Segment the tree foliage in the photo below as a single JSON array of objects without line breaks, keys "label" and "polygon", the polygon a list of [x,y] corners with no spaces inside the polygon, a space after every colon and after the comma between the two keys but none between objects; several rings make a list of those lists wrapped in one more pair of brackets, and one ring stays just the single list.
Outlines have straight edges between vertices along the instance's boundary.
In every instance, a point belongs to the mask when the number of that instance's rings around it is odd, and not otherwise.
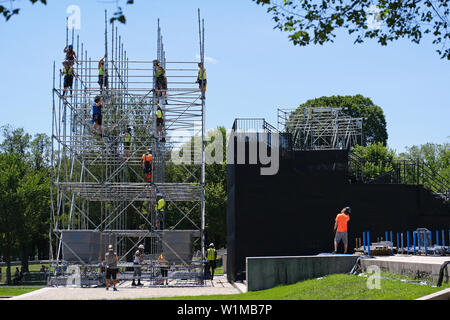
[{"label": "tree foliage", "polygon": [[[50,143],[49,138],[43,134],[36,135],[34,139],[22,129],[14,129],[9,126],[2,127],[4,141],[0,145],[0,249],[7,263],[11,262],[11,255],[19,255],[25,272],[28,268],[28,256],[34,254],[38,246],[43,242],[47,243],[50,200],[50,189],[49,151]],[[10,272],[8,272],[8,282],[10,282]]]},{"label": "tree foliage", "polygon": [[289,39],[296,45],[304,46],[312,44],[322,44],[334,41],[337,31],[342,29],[347,30],[350,35],[355,34],[354,43],[362,43],[366,39],[375,39],[384,46],[393,41],[403,38],[407,38],[418,45],[424,35],[429,34],[433,37],[433,43],[438,47],[437,52],[441,57],[450,60],[450,48],[447,41],[450,37],[449,27],[449,18],[450,14],[448,0],[353,0],[349,1],[339,0],[324,0],[320,1],[308,0],[252,0],[259,4],[268,6],[267,12],[273,16],[276,28],[289,33]]},{"label": "tree foliage", "polygon": [[300,105],[295,112],[301,112],[304,108],[319,107],[335,107],[346,108],[345,113],[352,117],[359,118],[366,118],[363,122],[362,143],[363,145],[380,142],[386,145],[388,137],[385,117],[382,108],[374,104],[371,99],[360,95],[356,95],[354,96],[338,96],[322,97],[314,99],[311,99]]},{"label": "tree foliage", "polygon": [[414,162],[421,161],[425,162],[432,170],[438,174],[443,177],[448,181],[450,181],[450,142],[446,142],[442,144],[428,143],[422,145],[410,147],[406,148],[406,152],[400,153],[399,156],[400,158]]}]

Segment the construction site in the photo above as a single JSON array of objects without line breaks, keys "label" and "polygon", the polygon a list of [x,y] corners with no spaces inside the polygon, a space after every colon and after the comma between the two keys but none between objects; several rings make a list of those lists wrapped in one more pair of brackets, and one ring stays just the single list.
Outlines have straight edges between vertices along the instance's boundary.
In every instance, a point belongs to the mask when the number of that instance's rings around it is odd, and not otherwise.
[{"label": "construction site", "polygon": [[[127,52],[124,39],[119,35],[119,28],[109,21],[105,10],[104,53],[92,58],[88,53],[88,44],[84,44],[74,29],[66,28],[66,48],[70,46],[76,52],[75,63],[72,62],[73,84],[69,89],[65,83],[60,61],[55,61],[53,68],[52,149],[52,192],[50,246],[50,267],[54,271],[49,278],[48,285],[76,284],[83,286],[104,286],[105,271],[104,264],[105,253],[111,244],[118,257],[119,281],[131,280],[133,276],[133,258],[140,245],[144,245],[141,280],[147,285],[158,286],[166,282],[170,286],[202,286],[204,282],[205,242],[204,238],[205,220],[205,161],[204,157],[205,113],[205,91],[196,81],[198,74],[198,64],[204,62],[204,23],[198,11],[198,34],[192,34],[192,41],[198,41],[198,61],[166,61],[163,33],[159,20],[155,24],[157,39],[157,52],[146,60],[134,60],[131,53]],[[184,162],[176,161],[183,146],[196,139],[201,147],[184,156]],[[91,111],[98,98],[102,98],[102,121],[93,122]],[[162,278],[159,257],[163,252],[168,273]],[[151,167],[144,169],[144,156],[151,153]],[[161,66],[165,73],[165,84],[159,85]],[[163,208],[157,207],[157,199],[164,199]],[[164,220],[158,220],[157,214],[164,214]],[[164,118],[159,124],[157,118]]]},{"label": "construction site", "polygon": [[[393,159],[378,161],[357,155],[356,148],[368,146],[365,134],[368,118],[349,112],[348,106],[309,106],[305,103],[296,108],[273,107],[276,123],[270,123],[264,118],[231,118],[231,135],[224,137],[226,159],[220,165],[221,185],[211,187],[224,190],[215,194],[222,219],[209,224],[206,215],[210,192],[206,179],[209,145],[214,141],[206,130],[205,116],[206,112],[205,23],[198,9],[191,40],[199,52],[177,52],[188,57],[181,61],[166,59],[164,23],[157,18],[152,27],[157,50],[144,59],[136,59],[137,53],[128,51],[126,44],[132,37],[123,37],[119,26],[105,10],[100,52],[91,53],[81,34],[65,23],[65,47],[60,59],[53,62],[52,75],[50,225],[48,235],[49,253],[41,260],[34,258],[42,271],[27,271],[30,282],[40,289],[16,297],[11,300],[74,300],[158,298],[245,294],[338,274],[363,276],[374,266],[385,272],[426,281],[426,285],[439,287],[450,282],[450,181],[425,162]],[[345,224],[346,242],[336,244],[337,215],[347,211],[352,212],[348,230]],[[214,233],[225,245],[216,251],[213,243],[209,244],[211,225],[215,228]],[[450,300],[450,288],[430,299]],[[114,289],[109,290],[111,276]],[[21,263],[16,258],[14,267]]]}]

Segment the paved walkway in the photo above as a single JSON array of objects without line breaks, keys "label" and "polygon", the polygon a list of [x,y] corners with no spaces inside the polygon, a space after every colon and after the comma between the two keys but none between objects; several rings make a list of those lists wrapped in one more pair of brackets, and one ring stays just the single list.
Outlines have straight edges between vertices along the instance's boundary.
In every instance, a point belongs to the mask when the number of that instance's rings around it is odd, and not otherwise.
[{"label": "paved walkway", "polygon": [[237,284],[233,285],[229,283],[224,275],[215,276],[214,282],[206,281],[206,286],[192,287],[151,287],[145,286],[145,281],[143,287],[131,287],[131,281],[124,282],[117,287],[119,291],[113,291],[111,287],[108,291],[104,288],[77,288],[55,287],[48,287],[15,297],[10,298],[6,300],[91,300],[114,299],[127,299],[148,298],[165,297],[188,296],[211,295],[221,295],[238,294],[246,291],[246,286],[242,284]]}]

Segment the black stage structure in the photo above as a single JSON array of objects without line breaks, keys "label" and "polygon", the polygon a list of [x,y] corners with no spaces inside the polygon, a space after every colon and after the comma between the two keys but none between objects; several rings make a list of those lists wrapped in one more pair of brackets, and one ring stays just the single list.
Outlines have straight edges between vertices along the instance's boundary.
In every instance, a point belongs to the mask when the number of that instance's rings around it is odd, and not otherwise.
[{"label": "black stage structure", "polygon": [[[311,255],[333,251],[333,229],[335,217],[343,207],[349,206],[353,209],[349,223],[349,254],[353,251],[356,237],[369,230],[374,238],[383,236],[385,230],[414,230],[419,227],[434,229],[450,227],[449,183],[436,177],[426,179],[429,167],[408,163],[391,163],[383,175],[364,177],[365,159],[354,158],[349,145],[338,148],[321,143],[322,147],[304,147],[296,141],[296,132],[280,132],[262,119],[236,119],[233,126],[233,133],[228,144],[227,175],[228,201],[227,206],[227,276],[230,281],[245,280],[245,257]],[[248,163],[251,144],[255,141],[259,142],[257,150],[267,145],[269,153],[278,148],[279,171],[273,175],[261,175],[261,168],[267,167],[259,159],[253,164]],[[238,165],[238,142],[244,142],[246,163]]]}]

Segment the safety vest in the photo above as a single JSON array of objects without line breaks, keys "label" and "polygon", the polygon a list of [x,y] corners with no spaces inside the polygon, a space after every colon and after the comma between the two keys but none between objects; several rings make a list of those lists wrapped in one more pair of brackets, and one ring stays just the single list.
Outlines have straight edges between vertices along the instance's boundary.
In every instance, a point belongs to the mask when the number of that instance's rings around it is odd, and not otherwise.
[{"label": "safety vest", "polygon": [[99,74],[99,75],[103,76],[104,74],[104,68],[102,64],[98,70]]},{"label": "safety vest", "polygon": [[156,68],[156,77],[160,77],[163,73],[163,68],[159,66]]},{"label": "safety vest", "polygon": [[66,67],[63,72],[63,73],[69,75],[67,76],[72,76],[73,74],[73,68],[71,67],[67,69]]},{"label": "safety vest", "polygon": [[159,212],[163,211],[164,210],[165,202],[163,198],[159,199],[161,200],[158,200],[155,206],[155,210]]},{"label": "safety vest", "polygon": [[126,142],[130,142],[131,140],[131,134],[129,133],[125,133],[125,136],[124,141]]},{"label": "safety vest", "polygon": [[210,261],[215,260],[216,256],[215,258],[215,254],[216,250],[213,248],[208,248],[207,253],[207,260]]},{"label": "safety vest", "polygon": [[206,80],[206,71],[207,70],[200,68],[198,72],[198,79],[201,80]]},{"label": "safety vest", "polygon": [[142,157],[142,158],[144,161],[145,162],[150,162],[151,164],[152,158],[152,154],[144,154]]},{"label": "safety vest", "polygon": [[158,118],[162,119],[163,117],[162,111],[159,107],[156,112],[157,118]]}]

